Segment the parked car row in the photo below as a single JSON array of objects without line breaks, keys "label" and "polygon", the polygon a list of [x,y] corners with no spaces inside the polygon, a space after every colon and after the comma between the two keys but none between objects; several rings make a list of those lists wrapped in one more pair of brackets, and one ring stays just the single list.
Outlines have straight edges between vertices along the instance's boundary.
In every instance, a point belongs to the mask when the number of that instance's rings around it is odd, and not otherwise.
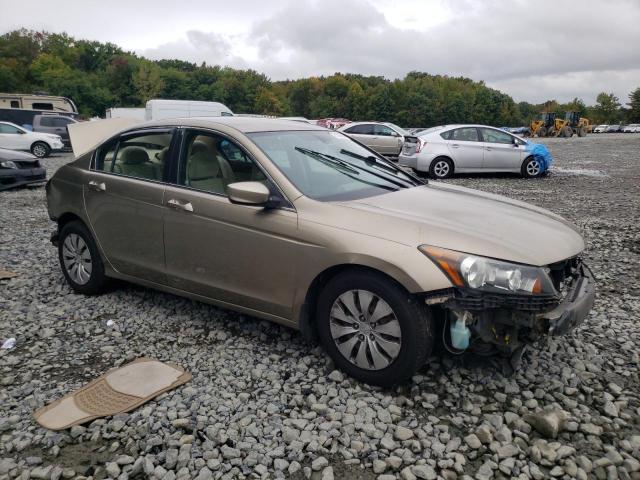
[{"label": "parked car row", "polygon": [[640,133],[640,124],[629,124],[625,125],[621,124],[615,124],[611,125],[605,124],[594,126],[593,133]]}]

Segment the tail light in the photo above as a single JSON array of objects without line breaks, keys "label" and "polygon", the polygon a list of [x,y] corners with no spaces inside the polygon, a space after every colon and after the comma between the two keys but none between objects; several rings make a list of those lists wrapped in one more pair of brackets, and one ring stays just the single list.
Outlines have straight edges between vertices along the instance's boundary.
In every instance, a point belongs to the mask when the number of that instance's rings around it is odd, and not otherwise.
[{"label": "tail light", "polygon": [[419,138],[417,144],[415,153],[420,153],[420,152],[424,146],[428,143],[424,140],[420,139]]}]

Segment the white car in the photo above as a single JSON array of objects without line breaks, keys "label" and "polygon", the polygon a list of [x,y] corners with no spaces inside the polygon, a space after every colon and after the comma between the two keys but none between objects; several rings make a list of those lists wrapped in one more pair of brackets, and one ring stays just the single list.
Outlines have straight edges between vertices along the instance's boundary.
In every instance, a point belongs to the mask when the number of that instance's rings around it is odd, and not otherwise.
[{"label": "white car", "polygon": [[610,125],[604,124],[596,126],[593,130],[593,133],[604,133],[608,127]]},{"label": "white car", "polygon": [[49,156],[52,151],[63,149],[63,142],[59,135],[52,134],[31,132],[13,123],[0,121],[0,148],[15,150],[29,151],[38,158],[43,158]]},{"label": "white car", "polygon": [[[439,179],[448,178],[455,173],[508,172],[520,173],[527,178],[537,177],[543,173],[548,166],[531,153],[531,148],[536,145],[504,130],[484,125],[450,125],[431,128],[419,134],[416,142],[406,141],[398,160],[399,165],[409,167],[418,172],[429,173],[431,177]],[[543,145],[536,146],[546,151]]]},{"label": "white car", "polygon": [[640,124],[629,124],[625,126],[624,125],[623,132],[626,133],[635,133],[640,132]]}]

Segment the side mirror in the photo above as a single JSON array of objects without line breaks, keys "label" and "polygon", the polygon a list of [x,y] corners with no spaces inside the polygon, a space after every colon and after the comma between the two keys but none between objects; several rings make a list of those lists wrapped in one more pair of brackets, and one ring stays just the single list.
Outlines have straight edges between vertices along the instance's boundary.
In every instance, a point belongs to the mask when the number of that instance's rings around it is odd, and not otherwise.
[{"label": "side mirror", "polygon": [[263,183],[251,181],[245,182],[238,182],[227,185],[226,190],[229,200],[233,203],[248,205],[262,206],[266,205],[270,198],[270,191]]}]

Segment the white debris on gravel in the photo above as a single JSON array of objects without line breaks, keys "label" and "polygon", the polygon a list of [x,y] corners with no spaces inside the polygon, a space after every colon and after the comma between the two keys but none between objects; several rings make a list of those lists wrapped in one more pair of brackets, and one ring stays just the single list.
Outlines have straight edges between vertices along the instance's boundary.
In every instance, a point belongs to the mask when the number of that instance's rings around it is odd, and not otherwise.
[{"label": "white debris on gravel", "polygon": [[601,170],[580,168],[568,168],[556,167],[552,166],[550,169],[550,173],[554,174],[569,175],[579,175],[593,177],[608,177],[608,174]]},{"label": "white debris on gravel", "polygon": [[[588,246],[584,257],[598,278],[598,299],[589,320],[568,337],[550,339],[541,349],[526,352],[521,368],[511,377],[504,377],[497,361],[435,354],[412,381],[389,391],[361,384],[338,372],[319,347],[303,341],[297,332],[270,323],[137,286],[122,285],[99,297],[76,296],[66,285],[48,240],[53,226],[47,217],[43,189],[0,192],[0,263],[21,275],[0,286],[0,338],[16,337],[16,347],[0,352],[0,478],[63,478],[240,479],[244,478],[381,479],[599,478],[640,479],[640,273],[640,199],[637,182],[640,159],[637,137],[590,137],[548,142],[557,167],[569,170],[583,169],[583,162],[596,161],[609,178],[605,189],[600,178],[581,175],[553,175],[531,181],[512,176],[465,176],[447,182],[502,194],[547,208],[571,220],[583,231]],[[193,381],[134,410],[59,432],[42,430],[30,416],[35,409],[76,389],[105,371],[142,355],[178,363],[193,374]],[[67,155],[43,160],[50,173],[70,159]]]}]

